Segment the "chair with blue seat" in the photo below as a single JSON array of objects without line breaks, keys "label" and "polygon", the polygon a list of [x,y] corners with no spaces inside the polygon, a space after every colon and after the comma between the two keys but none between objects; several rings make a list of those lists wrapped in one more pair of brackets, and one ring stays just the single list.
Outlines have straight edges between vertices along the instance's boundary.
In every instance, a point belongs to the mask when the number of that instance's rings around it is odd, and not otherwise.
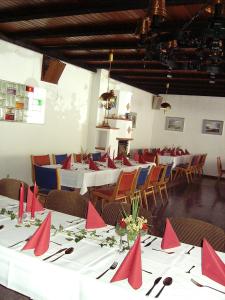
[{"label": "chair with blue seat", "polygon": [[134,194],[140,196],[140,200],[141,198],[141,192],[145,184],[148,174],[149,171],[149,167],[145,167],[147,168],[139,168],[136,179],[136,185]]},{"label": "chair with blue seat", "polygon": [[53,190],[60,190],[61,188],[60,178],[59,173],[59,169],[57,168],[51,168],[34,165],[34,169],[35,173],[36,183],[38,187],[38,194],[42,197],[43,197],[47,196],[50,191]]},{"label": "chair with blue seat", "polygon": [[52,154],[53,165],[54,164],[62,164],[67,158],[67,154]]},{"label": "chair with blue seat", "polygon": [[101,152],[96,152],[91,154],[93,162],[94,161],[100,161],[101,159]]}]

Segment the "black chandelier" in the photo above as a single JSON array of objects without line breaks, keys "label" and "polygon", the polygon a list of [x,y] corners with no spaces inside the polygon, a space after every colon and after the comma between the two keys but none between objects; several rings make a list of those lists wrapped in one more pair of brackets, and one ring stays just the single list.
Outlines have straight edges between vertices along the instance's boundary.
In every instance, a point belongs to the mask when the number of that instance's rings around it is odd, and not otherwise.
[{"label": "black chandelier", "polygon": [[[165,0],[151,0],[149,6],[147,16],[141,22],[139,28],[139,43],[140,47],[145,48],[145,54],[144,61],[158,61],[170,70],[188,70],[205,71],[209,73],[212,78],[217,74],[225,73],[225,17],[224,13],[225,9],[225,0],[215,0],[207,1],[195,15],[179,29],[173,30],[165,27],[166,23],[167,13],[165,4]],[[198,21],[203,14],[209,14],[202,23]]]}]

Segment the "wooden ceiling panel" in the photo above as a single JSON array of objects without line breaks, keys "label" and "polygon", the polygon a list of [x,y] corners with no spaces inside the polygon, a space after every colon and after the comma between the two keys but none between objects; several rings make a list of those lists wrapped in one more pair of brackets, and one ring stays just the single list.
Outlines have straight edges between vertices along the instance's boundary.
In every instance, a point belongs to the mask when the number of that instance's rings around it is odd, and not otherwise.
[{"label": "wooden ceiling panel", "polygon": [[[0,5],[0,34],[1,38],[66,62],[95,71],[99,68],[109,69],[108,55],[110,51],[114,50],[114,60],[112,64],[111,77],[153,93],[164,93],[167,81],[172,83],[168,93],[183,94],[225,96],[225,64],[219,60],[220,73],[216,74],[211,69],[204,71],[204,63],[200,68],[195,64],[196,52],[196,46],[186,48],[176,52],[176,63],[171,67],[160,58],[158,45],[165,39],[177,37],[176,33],[187,23],[192,20],[188,28],[197,33],[208,26],[209,14],[202,8],[206,4],[206,0],[166,0],[166,8],[168,12],[168,16],[165,22],[156,27],[152,33],[148,47],[155,46],[154,56],[145,58],[147,46],[141,42],[140,27],[141,21],[147,15],[149,0],[76,0],[33,0],[29,1],[21,0],[1,0]],[[225,53],[225,39],[221,38],[224,46]],[[219,26],[223,31],[223,25]],[[196,19],[197,12],[199,15]]]}]

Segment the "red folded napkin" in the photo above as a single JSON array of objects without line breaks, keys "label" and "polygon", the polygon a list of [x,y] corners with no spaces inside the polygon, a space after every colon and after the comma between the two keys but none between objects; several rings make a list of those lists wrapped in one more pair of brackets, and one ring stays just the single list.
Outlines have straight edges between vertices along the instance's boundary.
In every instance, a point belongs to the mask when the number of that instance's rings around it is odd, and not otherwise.
[{"label": "red folded napkin", "polygon": [[104,221],[98,213],[91,202],[90,200],[88,206],[88,211],[87,216],[85,228],[88,229],[93,229],[105,227],[106,225]]},{"label": "red folded napkin", "polygon": [[36,184],[36,181],[34,184],[34,189],[32,202],[31,209],[31,218],[33,219],[35,215],[36,205],[36,203],[34,199],[36,196],[37,198],[38,188]]},{"label": "red folded napkin", "polygon": [[133,157],[136,162],[139,162],[139,156],[138,152],[135,152]]},{"label": "red folded napkin", "polygon": [[43,211],[44,209],[42,205],[39,201],[36,195],[34,195],[30,189],[29,187],[28,190],[27,197],[26,212],[31,212],[33,204],[33,201],[35,201],[34,206],[34,210],[37,211]]},{"label": "red folded napkin", "polygon": [[106,162],[106,158],[108,157],[108,153],[105,153],[105,154],[101,156],[100,162]]},{"label": "red folded napkin", "polygon": [[212,247],[205,238],[204,240],[203,238],[202,257],[202,274],[219,283],[225,286],[225,264],[220,258]]},{"label": "red folded napkin", "polygon": [[140,239],[140,235],[136,240],[133,246],[130,250],[117,271],[113,277],[110,282],[113,282],[123,280],[127,278],[130,285],[135,289],[137,289],[141,287],[142,283],[142,269],[141,252]]},{"label": "red folded napkin", "polygon": [[113,159],[116,160],[122,160],[123,158],[123,156],[124,155],[120,154],[118,155]]},{"label": "red folded napkin", "polygon": [[94,162],[90,157],[89,162],[89,169],[97,171],[100,170],[98,166],[94,163]]},{"label": "red folded napkin", "polygon": [[62,167],[60,168],[65,169],[71,169],[71,165],[72,155],[70,154],[62,163]]},{"label": "red folded napkin", "polygon": [[188,150],[186,149],[185,148],[185,153],[183,154],[189,155],[190,154]]},{"label": "red folded napkin", "polygon": [[168,218],[166,220],[166,226],[163,238],[161,244],[161,248],[163,249],[167,249],[176,247],[180,246],[180,242],[179,241],[176,234],[173,229]]},{"label": "red folded napkin", "polygon": [[139,155],[139,163],[144,164],[147,162],[145,161],[143,155]]},{"label": "red folded napkin", "polygon": [[35,232],[33,235],[25,245],[22,250],[34,249],[34,254],[37,256],[39,256],[43,254],[48,250],[50,241],[50,237],[51,217],[51,213],[50,211],[48,215],[41,225]]},{"label": "red folded napkin", "polygon": [[24,210],[23,203],[24,205],[24,185],[25,184],[21,183],[20,189],[20,193],[19,208],[19,214],[18,212],[19,219],[19,223],[23,222],[22,221]]},{"label": "red folded napkin", "polygon": [[114,169],[116,169],[117,168],[113,160],[109,157],[108,158],[108,167]]},{"label": "red folded napkin", "polygon": [[132,165],[128,159],[126,158],[128,157],[123,156],[122,161],[123,159],[123,165],[129,166],[133,166]]},{"label": "red folded napkin", "polygon": [[183,150],[184,149],[180,149],[181,156],[182,155],[186,154],[185,153]]}]

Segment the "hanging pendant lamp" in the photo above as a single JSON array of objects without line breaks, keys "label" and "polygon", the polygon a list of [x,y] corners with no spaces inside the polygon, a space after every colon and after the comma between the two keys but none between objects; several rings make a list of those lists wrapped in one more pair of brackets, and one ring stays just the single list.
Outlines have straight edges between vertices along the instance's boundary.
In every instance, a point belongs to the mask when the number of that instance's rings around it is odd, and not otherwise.
[{"label": "hanging pendant lamp", "polygon": [[[170,104],[167,102],[163,100],[163,102],[161,104],[160,109],[164,110],[164,113],[172,108]],[[166,93],[165,93],[167,96],[169,88],[170,87],[170,83],[167,83],[166,86]]]}]

